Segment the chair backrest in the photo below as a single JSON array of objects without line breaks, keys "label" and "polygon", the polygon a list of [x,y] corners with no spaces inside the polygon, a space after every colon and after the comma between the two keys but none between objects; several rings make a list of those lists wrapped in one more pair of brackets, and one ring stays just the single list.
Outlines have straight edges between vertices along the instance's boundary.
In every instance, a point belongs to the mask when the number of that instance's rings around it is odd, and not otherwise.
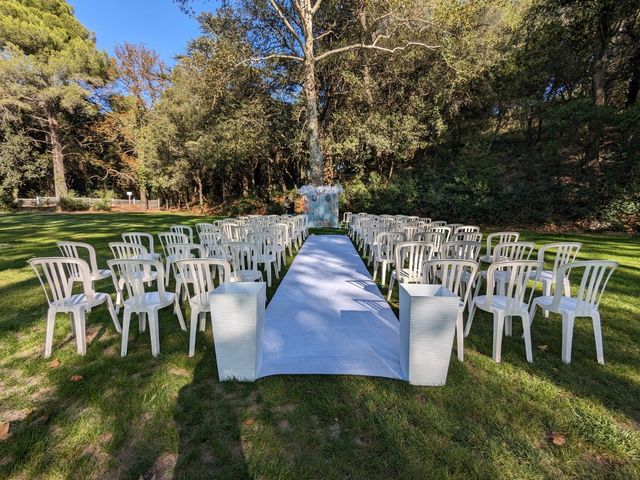
[{"label": "chair backrest", "polygon": [[143,256],[148,254],[146,248],[142,245],[134,243],[120,242],[111,242],[108,244],[114,259],[140,259],[145,257]]},{"label": "chair backrest", "polygon": [[[576,316],[588,315],[591,312],[598,309],[607,284],[614,270],[618,267],[618,263],[613,261],[596,260],[592,261],[580,261],[568,263],[559,266],[556,275],[556,285],[562,285],[563,278],[568,276],[573,272],[582,270],[582,277],[575,297],[577,301],[576,310]],[[557,308],[562,297],[563,289],[556,287],[552,306]]]},{"label": "chair backrest", "polygon": [[187,235],[182,233],[174,232],[162,232],[158,234],[165,256],[165,258],[168,254],[166,249],[166,245],[172,244],[183,243],[190,243]]},{"label": "chair backrest", "polygon": [[[537,286],[543,266],[542,262],[535,260],[521,260],[517,261],[498,261],[491,264],[487,271],[487,284],[486,305],[490,305],[495,295],[494,290],[496,287],[496,273],[500,272],[504,275],[505,295],[506,299],[505,306],[505,315],[515,314],[522,311],[522,304],[525,303],[528,309]],[[528,297],[525,299],[529,280],[533,280]]]},{"label": "chair backrest", "polygon": [[127,298],[135,305],[143,305],[145,301],[145,280],[148,280],[150,274],[155,270],[157,277],[156,285],[158,294],[161,298],[166,299],[164,275],[164,269],[162,265],[159,261],[146,259],[111,259],[107,263],[112,273],[115,285],[121,282],[124,286],[123,291],[127,292]]},{"label": "chair backrest", "polygon": [[258,269],[258,250],[254,244],[247,242],[226,242],[222,244],[223,252],[230,261],[233,272]]},{"label": "chair backrest", "polygon": [[128,232],[121,235],[124,242],[137,244],[141,245],[145,247],[149,253],[155,253],[154,246],[154,239],[152,234],[144,232]]},{"label": "chair backrest", "polygon": [[222,255],[221,245],[222,241],[222,234],[215,232],[204,232],[199,235],[200,244],[204,249],[204,256],[207,257],[218,256]]},{"label": "chair backrest", "polygon": [[436,221],[432,221],[430,222],[430,226],[435,227],[439,227],[448,225],[446,221],[442,221],[438,220]]},{"label": "chair backrest", "polygon": [[[64,241],[62,242],[56,242],[59,249],[63,257],[72,258],[78,258],[87,260],[91,272],[96,272],[98,269],[95,249],[89,243]],[[79,275],[79,272],[75,271],[73,275]],[[73,268],[70,265],[69,268]]]},{"label": "chair backrest", "polygon": [[405,233],[396,231],[397,232],[381,232],[376,235],[376,242],[379,258],[390,260],[395,260],[395,251],[397,244],[405,241],[406,239]]},{"label": "chair backrest", "polygon": [[212,233],[214,232],[216,227],[214,227],[213,223],[206,223],[202,222],[196,224],[196,230],[198,234],[198,238],[200,239],[202,234],[205,233]]},{"label": "chair backrest", "polygon": [[201,258],[205,257],[205,248],[201,245],[193,243],[178,243],[174,244],[168,244],[165,246],[167,255],[171,255],[175,258],[180,259],[194,258],[197,256]]},{"label": "chair backrest", "polygon": [[247,237],[247,241],[254,244],[258,251],[258,255],[271,255],[275,254],[276,250],[276,236],[272,233],[263,232],[259,233],[249,233]]},{"label": "chair backrest", "polygon": [[474,284],[478,269],[478,263],[472,260],[460,260],[448,259],[446,260],[432,260],[425,263],[423,267],[423,283],[430,284],[441,284],[460,298],[461,302],[461,308],[464,309],[467,303]]},{"label": "chair backrest", "polygon": [[441,248],[441,253],[442,259],[472,260],[477,262],[479,257],[482,246],[481,242],[465,241],[453,241],[444,243]]},{"label": "chair backrest", "polygon": [[[197,296],[201,302],[207,302],[207,295],[213,291],[216,287],[222,283],[231,281],[231,266],[229,262],[221,259],[201,258],[195,259],[182,259],[177,261],[176,264],[183,278],[188,278],[190,282],[186,282],[186,289],[192,289],[193,296],[189,291],[189,297]],[[219,272],[221,276],[216,275]]]},{"label": "chair backrest", "polygon": [[434,232],[424,232],[414,234],[413,241],[428,242],[435,244],[435,249],[434,253],[439,253],[442,246],[445,242],[446,236],[444,233]]},{"label": "chair backrest", "polygon": [[488,235],[486,239],[487,245],[486,255],[491,256],[493,247],[494,240],[495,238],[497,244],[501,243],[516,242],[519,240],[519,233],[511,231],[506,231],[502,232],[495,232]]},{"label": "chair backrest", "polygon": [[463,241],[482,242],[483,234],[479,232],[458,232],[452,236],[451,241]]},{"label": "chair backrest", "polygon": [[48,304],[50,305],[70,299],[73,293],[73,283],[78,281],[82,282],[83,287],[83,291],[89,303],[93,302],[95,295],[90,277],[89,265],[83,259],[62,257],[39,257],[28,260],[28,262],[36,274],[45,294]]},{"label": "chair backrest", "polygon": [[445,235],[445,237],[444,241],[449,241],[452,233],[452,228],[448,226],[431,226],[428,228],[430,232],[441,233]]},{"label": "chair backrest", "polygon": [[507,242],[503,243],[500,243],[496,245],[493,251],[494,261],[504,261],[511,260],[515,261],[522,260],[529,260],[529,259],[535,248],[535,243],[531,242]]},{"label": "chair backrest", "polygon": [[538,251],[538,260],[544,263],[545,261],[545,257],[549,254],[553,254],[553,265],[551,270],[555,273],[559,266],[569,263],[574,262],[577,255],[582,245],[580,242],[558,242],[556,243],[550,243],[541,246]]},{"label": "chair backrest", "polygon": [[411,279],[417,278],[421,278],[423,264],[431,259],[436,249],[435,245],[431,242],[418,242],[412,241],[399,243],[396,248],[395,259],[395,265],[398,272],[402,269],[408,272]]},{"label": "chair backrest", "polygon": [[175,233],[179,233],[183,234],[187,236],[189,240],[189,243],[193,243],[194,238],[193,235],[193,228],[189,226],[185,225],[171,225],[170,227],[170,231]]},{"label": "chair backrest", "polygon": [[476,233],[480,232],[480,228],[479,226],[471,225],[459,225],[454,228],[453,235],[460,233]]}]

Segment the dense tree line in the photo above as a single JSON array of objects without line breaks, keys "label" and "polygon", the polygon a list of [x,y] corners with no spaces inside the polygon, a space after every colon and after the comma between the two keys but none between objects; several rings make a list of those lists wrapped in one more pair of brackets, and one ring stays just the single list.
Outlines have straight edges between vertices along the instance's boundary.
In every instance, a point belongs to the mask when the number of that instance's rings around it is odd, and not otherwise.
[{"label": "dense tree line", "polygon": [[[205,207],[240,198],[248,208],[273,201],[277,194],[308,182],[339,182],[344,186],[343,207],[354,210],[419,213],[451,219],[492,223],[542,223],[573,221],[636,228],[640,220],[640,1],[588,0],[403,0],[250,0],[227,1],[218,10],[198,16],[202,34],[190,42],[186,54],[169,70],[154,52],[140,45],[119,45],[114,59],[97,50],[93,35],[78,23],[64,0],[6,0],[0,4],[0,184],[5,204],[12,196],[55,193],[135,190],[141,198],[160,196],[175,205]],[[192,4],[179,1],[187,13]]]}]

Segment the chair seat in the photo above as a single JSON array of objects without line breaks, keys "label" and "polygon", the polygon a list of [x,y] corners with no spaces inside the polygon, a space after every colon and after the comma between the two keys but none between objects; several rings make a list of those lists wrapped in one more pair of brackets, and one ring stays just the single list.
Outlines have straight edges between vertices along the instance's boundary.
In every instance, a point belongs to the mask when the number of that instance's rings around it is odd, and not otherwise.
[{"label": "chair seat", "polygon": [[130,307],[132,310],[143,309],[147,307],[156,308],[163,308],[173,303],[175,297],[174,293],[169,292],[165,292],[164,297],[161,297],[157,291],[155,292],[146,292],[142,297],[131,297],[125,300],[124,303],[125,307]]},{"label": "chair seat", "polygon": [[501,295],[493,295],[492,300],[490,305],[486,305],[487,295],[481,295],[474,298],[473,302],[476,307],[482,310],[493,313],[499,311],[505,311],[505,315],[520,315],[523,313],[528,314],[528,307],[526,303],[520,302],[519,308],[515,305],[516,308],[512,308],[506,311],[507,304],[507,300],[513,300],[508,297]]},{"label": "chair seat", "polygon": [[550,295],[551,296],[543,296],[537,297],[533,300],[542,308],[556,313],[575,313],[580,310],[581,314],[578,316],[590,316],[592,313],[597,312],[597,309],[590,305],[583,302],[579,305],[577,299],[572,297],[561,296],[557,309],[549,310],[553,302],[554,296]]},{"label": "chair seat", "polygon": [[87,309],[88,309],[101,304],[105,302],[107,298],[107,293],[95,292],[94,300],[89,303],[85,294],[74,294],[67,298],[57,301],[51,302],[50,306],[60,311],[64,311],[73,310],[83,305]]},{"label": "chair seat", "polygon": [[276,256],[274,255],[264,254],[266,255],[258,255],[257,258],[258,259],[258,263],[271,263],[276,262]]},{"label": "chair seat", "polygon": [[480,262],[489,263],[493,263],[493,256],[491,255],[485,255],[487,254],[483,255],[479,258]]},{"label": "chair seat", "polygon": [[401,269],[398,276],[397,270],[393,270],[391,276],[402,283],[415,283],[421,281],[422,277],[419,273],[415,273],[408,269]]},{"label": "chair seat", "polygon": [[202,294],[193,296],[189,298],[189,302],[192,308],[197,307],[198,310],[202,312],[210,312],[210,291]]},{"label": "chair seat", "polygon": [[245,282],[260,281],[263,279],[261,271],[257,270],[240,270],[242,271],[231,272],[231,282]]},{"label": "chair seat", "polygon": [[[555,279],[554,272],[550,270],[542,270],[540,274],[539,280],[542,282],[551,282],[553,283]],[[529,278],[534,279],[535,277],[535,271],[531,271],[533,272],[530,272]]]},{"label": "chair seat", "polygon": [[90,277],[91,281],[96,281],[108,278],[110,278],[112,274],[110,270],[106,269],[99,269],[96,271],[91,273]]}]

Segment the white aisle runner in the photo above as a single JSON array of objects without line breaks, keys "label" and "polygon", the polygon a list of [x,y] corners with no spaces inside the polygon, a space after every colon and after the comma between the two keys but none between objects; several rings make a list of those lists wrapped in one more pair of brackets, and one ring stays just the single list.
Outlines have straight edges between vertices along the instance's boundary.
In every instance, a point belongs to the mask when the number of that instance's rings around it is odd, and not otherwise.
[{"label": "white aisle runner", "polygon": [[308,237],[267,308],[265,317],[262,348],[263,354],[259,377],[278,374],[343,374],[376,376],[402,379],[399,358],[399,331],[397,319],[377,287],[348,237],[343,235],[316,235]]}]

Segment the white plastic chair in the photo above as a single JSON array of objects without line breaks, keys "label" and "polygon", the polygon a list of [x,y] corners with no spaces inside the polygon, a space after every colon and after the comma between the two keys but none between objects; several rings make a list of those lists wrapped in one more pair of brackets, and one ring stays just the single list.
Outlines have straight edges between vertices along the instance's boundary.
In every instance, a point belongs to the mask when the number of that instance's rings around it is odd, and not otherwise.
[{"label": "white plastic chair", "polygon": [[189,243],[189,238],[185,233],[173,232],[163,232],[158,234],[163,250],[165,258],[165,286],[168,286],[170,279],[170,274],[173,262],[178,258],[173,258],[167,250],[167,245],[170,245],[182,243],[184,244]]},{"label": "white plastic chair", "polygon": [[427,227],[429,232],[440,233],[441,233],[445,235],[444,241],[447,242],[451,239],[452,232],[452,228],[448,226],[433,226],[433,223],[432,226]]},{"label": "white plastic chair", "polygon": [[504,243],[517,242],[519,239],[519,232],[505,231],[503,232],[495,232],[488,235],[486,239],[487,247],[485,255],[480,257],[480,262],[488,263],[492,263],[494,261],[492,252],[494,240],[495,239],[497,244]]},{"label": "white plastic chair", "polygon": [[374,258],[374,271],[373,280],[376,280],[379,265],[381,268],[381,283],[384,287],[386,280],[387,268],[395,262],[395,256],[396,246],[406,240],[406,235],[402,232],[383,232],[376,235],[376,248]]},{"label": "white plastic chair", "polygon": [[[538,252],[538,260],[544,262],[546,254],[553,254],[553,265],[551,270],[544,270],[541,272],[540,279],[542,286],[542,291],[544,296],[550,296],[554,287],[559,288],[556,284],[556,274],[559,267],[564,264],[574,262],[577,255],[582,245],[580,242],[559,242],[542,245]],[[570,296],[571,292],[569,276],[567,276],[563,279],[563,283],[559,287],[563,288],[566,296]],[[549,312],[545,310],[544,313],[545,318],[548,318]]]},{"label": "white plastic chair", "polygon": [[[138,313],[140,332],[146,331],[146,321],[148,317],[149,325],[152,355],[157,356],[160,351],[158,315],[159,310],[173,304],[175,313],[178,318],[181,329],[186,331],[186,327],[184,322],[177,295],[165,291],[162,264],[154,260],[143,260],[130,259],[126,260],[109,260],[108,264],[114,277],[121,281],[125,287],[126,297],[124,301],[124,310],[121,345],[121,357],[126,356],[127,352],[130,322],[132,313]],[[145,291],[144,272],[149,270],[153,271],[158,278],[157,291]]]},{"label": "white plastic chair", "polygon": [[170,226],[170,231],[175,233],[179,233],[183,234],[187,236],[189,240],[189,243],[194,243],[193,228],[190,226],[176,224],[178,225],[174,225]]},{"label": "white plastic chair", "polygon": [[[76,258],[54,257],[31,258],[28,262],[34,271],[44,291],[48,306],[44,357],[48,359],[51,355],[56,316],[59,313],[70,313],[72,321],[72,333],[76,338],[77,351],[81,355],[86,355],[86,339],[85,316],[93,307],[106,303],[110,315],[116,329],[120,334],[121,328],[117,318],[111,298],[108,294],[94,291],[89,266],[84,260]],[[83,293],[73,294],[73,282],[82,282]]]},{"label": "white plastic chair", "polygon": [[[205,256],[205,248],[199,244],[189,243],[180,243],[178,244],[170,244],[166,245],[167,251],[173,260],[172,263],[172,271],[175,281],[175,294],[179,299],[182,289],[192,280],[188,277],[183,277],[179,272],[176,266],[176,262],[183,259],[202,258]],[[187,291],[185,291],[183,300],[186,300]]]},{"label": "white plastic chair", "polygon": [[271,273],[272,269],[275,270],[276,278],[279,278],[279,271],[277,267],[277,257],[276,238],[274,234],[264,232],[266,233],[249,233],[247,238],[248,242],[252,243],[256,246],[257,252],[257,260],[259,265],[263,264],[267,275],[267,286],[271,287]]},{"label": "white plastic chair", "polygon": [[[535,243],[531,242],[525,242],[518,241],[514,242],[498,243],[493,250],[493,257],[492,262],[496,262],[529,260],[535,248]],[[509,278],[503,271],[497,271],[494,276],[494,280],[497,285],[498,293],[503,295]],[[487,278],[487,271],[482,271],[477,285],[476,291],[474,296],[479,294],[483,278]],[[540,271],[535,274],[540,276]]]},{"label": "white plastic chair", "polygon": [[422,280],[422,267],[425,262],[431,260],[435,247],[434,243],[426,242],[404,242],[398,244],[396,248],[395,270],[392,271],[386,300],[390,300],[395,282],[402,283],[420,283]]},{"label": "white plastic chair", "polygon": [[456,321],[457,359],[462,362],[464,359],[464,331],[463,314],[468,302],[471,289],[469,286],[473,284],[478,270],[478,266],[477,262],[470,260],[433,260],[425,263],[423,267],[423,282],[427,284],[441,284],[460,298],[458,314]]},{"label": "white plastic chair", "polygon": [[[480,228],[479,226],[471,225],[456,225],[453,230],[453,235],[455,235],[461,233],[478,233],[480,232]],[[453,224],[449,224],[450,227]]]},{"label": "white plastic chair", "polygon": [[[94,247],[87,243],[63,241],[65,242],[56,242],[59,249],[63,257],[70,258],[86,259],[90,269],[90,278],[93,282],[105,279],[111,277],[111,272],[107,269],[99,269],[97,265],[96,253]],[[82,281],[78,271],[72,271],[73,277],[79,279],[76,281]],[[72,268],[70,264],[69,268]]]},{"label": "white plastic chair", "polygon": [[[108,244],[114,259],[119,260],[129,259],[140,260],[156,260],[147,251],[143,245],[134,243],[118,242],[111,242]],[[123,297],[124,281],[120,278],[112,277],[115,291],[116,291],[116,313],[118,313],[123,304]],[[141,280],[149,286],[157,279],[157,273],[150,268],[145,268],[141,273]]]},{"label": "white plastic chair", "polygon": [[148,257],[154,260],[161,261],[161,255],[155,252],[155,245],[153,235],[145,232],[128,232],[121,235],[124,242],[137,244],[145,247],[148,253]]},{"label": "white plastic chair", "polygon": [[451,241],[443,244],[441,248],[441,259],[449,259],[472,260],[477,262],[482,246],[480,242],[470,241]]},{"label": "white plastic chair", "polygon": [[[522,318],[523,328],[523,335],[525,342],[526,358],[528,362],[533,362],[529,308],[543,265],[538,261],[524,260],[520,261],[498,261],[491,264],[486,272],[488,277],[486,295],[476,296],[472,301],[472,306],[465,330],[465,336],[468,335],[472,324],[476,308],[493,314],[493,350],[492,357],[497,363],[501,362],[501,352],[503,333],[510,337],[512,333],[512,317],[517,316]],[[506,289],[502,292],[494,293],[497,273],[504,274]],[[534,282],[526,301],[527,288],[530,278]]]},{"label": "white plastic chair", "polygon": [[231,277],[231,282],[242,282],[263,281],[262,271],[258,270],[258,251],[254,244],[247,242],[227,242],[222,244],[223,252],[230,262],[232,270]]},{"label": "white plastic chair", "polygon": [[[206,258],[200,259],[187,259],[175,261],[181,276],[184,278],[190,278],[190,282],[186,287],[191,311],[190,315],[189,356],[193,357],[195,349],[196,332],[198,324],[198,318],[200,321],[200,331],[205,331],[206,323],[206,313],[211,313],[209,294],[214,291],[217,285],[225,282],[229,282],[231,278],[231,268],[229,262],[223,260]],[[218,272],[218,280],[216,283],[216,272]]]},{"label": "white plastic chair", "polygon": [[546,295],[535,298],[532,303],[530,317],[534,319],[536,307],[562,315],[562,362],[568,364],[571,360],[572,340],[575,317],[588,317],[592,318],[598,363],[604,364],[603,346],[599,306],[608,281],[618,264],[612,261],[580,261],[569,263],[559,266],[557,270],[555,284],[559,285],[573,272],[582,270],[582,275],[576,297],[571,296],[570,292],[562,294],[562,289],[556,287],[554,295]]}]

